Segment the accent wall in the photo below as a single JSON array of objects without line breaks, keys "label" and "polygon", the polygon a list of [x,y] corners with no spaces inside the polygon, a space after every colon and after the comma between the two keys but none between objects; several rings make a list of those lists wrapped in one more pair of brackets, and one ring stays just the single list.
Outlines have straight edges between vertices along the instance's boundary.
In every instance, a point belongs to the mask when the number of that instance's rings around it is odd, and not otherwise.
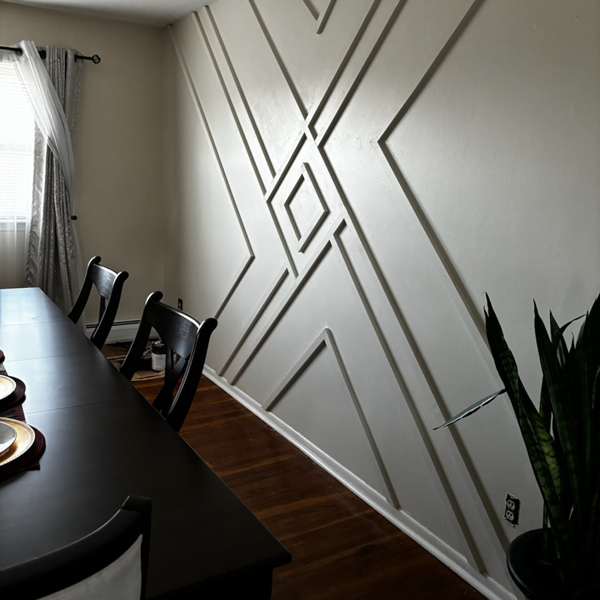
[{"label": "accent wall", "polygon": [[[515,592],[505,567],[505,548],[517,534],[541,525],[541,501],[509,402],[502,398],[451,429],[432,431],[451,415],[501,387],[485,339],[483,305],[489,293],[532,396],[538,397],[540,377],[533,336],[533,298],[544,316],[550,307],[560,323],[584,313],[600,290],[600,168],[600,6],[593,0],[225,0],[220,0],[170,27],[165,41],[164,200],[167,299],[200,318],[214,315],[219,321],[207,359],[207,375],[289,439],[490,598],[512,598]],[[522,501],[521,523],[515,529],[502,519],[506,493],[515,493]]]}]

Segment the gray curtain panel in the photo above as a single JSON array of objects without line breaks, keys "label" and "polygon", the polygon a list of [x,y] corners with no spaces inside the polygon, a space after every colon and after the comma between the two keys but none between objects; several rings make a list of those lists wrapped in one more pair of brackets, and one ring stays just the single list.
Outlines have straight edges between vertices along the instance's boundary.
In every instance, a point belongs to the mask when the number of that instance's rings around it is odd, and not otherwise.
[{"label": "gray curtain panel", "polygon": [[[69,195],[61,167],[54,153],[46,149],[43,159],[44,163],[35,167],[40,169],[42,188],[40,195],[34,194],[26,268],[26,286],[38,286],[65,312],[69,311],[79,291],[81,283],[81,266],[74,223],[71,218],[73,200]],[[40,48],[46,51],[45,65],[65,112],[71,134],[75,131],[80,94],[82,62],[73,60],[78,51],[52,46]]]}]

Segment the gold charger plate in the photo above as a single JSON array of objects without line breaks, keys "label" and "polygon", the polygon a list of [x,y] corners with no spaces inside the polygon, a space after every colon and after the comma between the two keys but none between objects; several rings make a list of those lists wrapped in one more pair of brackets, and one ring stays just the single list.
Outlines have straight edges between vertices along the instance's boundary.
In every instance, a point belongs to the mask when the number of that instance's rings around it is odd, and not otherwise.
[{"label": "gold charger plate", "polygon": [[13,379],[9,377],[4,375],[0,375],[0,400],[4,399],[14,392],[16,388],[16,383]]},{"label": "gold charger plate", "polygon": [[35,438],[35,432],[28,424],[14,419],[4,418],[0,418],[0,421],[12,426],[17,431],[17,437],[8,451],[0,457],[0,467],[14,460],[25,453],[33,445]]},{"label": "gold charger plate", "polygon": [[6,423],[0,421],[0,456],[4,455],[5,453],[9,451],[17,436],[16,430],[10,425]]}]

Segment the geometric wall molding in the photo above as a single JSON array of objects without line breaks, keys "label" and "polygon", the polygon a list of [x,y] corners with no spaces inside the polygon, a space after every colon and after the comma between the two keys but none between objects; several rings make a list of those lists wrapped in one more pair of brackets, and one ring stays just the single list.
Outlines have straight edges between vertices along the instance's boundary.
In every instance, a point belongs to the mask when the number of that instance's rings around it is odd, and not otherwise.
[{"label": "geometric wall molding", "polygon": [[[466,551],[469,562],[483,573],[484,567],[472,536],[463,508],[452,490],[448,477],[442,465],[439,454],[435,447],[425,424],[419,412],[416,399],[408,386],[402,369],[396,360],[388,341],[389,331],[385,333],[381,326],[353,263],[341,237],[342,228],[334,233],[333,244],[340,263],[347,272],[353,283],[354,289],[365,311],[396,381],[413,424],[422,441],[422,453],[429,465],[440,496],[445,497],[458,525],[460,534],[463,538],[466,545]],[[411,333],[396,307],[396,316],[401,322],[399,328],[409,341]],[[454,444],[448,449],[450,453],[462,457],[460,450],[461,446],[456,447],[456,438],[453,439]],[[466,479],[474,484],[471,473],[466,473]],[[418,365],[425,376],[426,370],[422,362]],[[441,415],[446,414],[440,411]]]},{"label": "geometric wall molding", "polygon": [[515,596],[488,576],[471,568],[462,555],[404,512],[395,508],[379,493],[300,434],[270,411],[265,411],[255,399],[217,375],[212,368],[205,364],[203,374],[249,410],[328,472],[365,502],[461,577],[490,600],[517,600]]},{"label": "geometric wall molding", "polygon": [[212,368],[205,364],[203,374],[264,422],[289,441],[369,505],[437,558],[490,600],[516,600],[515,596],[488,576],[471,568],[462,555],[404,512],[393,507],[383,496],[312,443],[271,412],[265,410],[251,397],[242,390],[232,385],[217,375]]},{"label": "geometric wall molding", "polygon": [[[307,140],[315,145],[318,155],[323,161],[326,171],[331,177],[343,207],[341,214],[352,231],[357,235],[389,303],[398,317],[403,331],[409,340],[414,338],[407,323],[400,317],[401,313],[387,281],[352,209],[323,150],[323,146],[346,108],[367,69],[372,63],[394,24],[405,7],[406,0],[399,0],[380,30],[355,79],[351,83],[326,128],[316,139],[311,134],[310,125],[313,115],[307,117],[307,134],[300,140],[299,145]],[[395,120],[376,141],[376,145],[382,152],[405,191],[403,177],[398,177],[399,169],[393,161],[385,143],[387,137],[418,96],[427,82],[457,41],[482,5],[483,0],[474,0],[422,79],[416,86]],[[490,525],[493,532],[491,538],[499,559],[503,561],[503,549],[506,544],[506,536],[492,502],[488,498],[476,472],[471,466],[471,462],[457,433],[453,431],[451,434],[459,460],[467,466],[466,482],[473,485],[482,501],[476,505],[485,516],[485,523]],[[457,304],[462,315],[466,305],[468,317],[465,321],[470,330],[475,323],[474,339],[486,363],[493,369],[489,352],[481,335],[480,316],[464,285],[460,286],[460,278],[456,269],[449,268],[448,272],[443,271],[442,278],[453,293],[459,292]],[[435,460],[435,451],[429,440],[429,435],[420,419],[414,406],[410,403],[413,414],[434,464],[437,475],[442,478],[441,486],[449,494],[449,486],[439,462]],[[466,541],[471,550],[470,560],[477,568],[482,569],[481,561],[468,531],[469,527],[459,504],[448,497],[465,535]],[[386,352],[394,373],[401,378],[400,372],[388,348]],[[427,370],[426,362],[420,359],[419,363],[428,382],[434,381]],[[296,156],[292,152],[288,162],[277,175],[282,176]],[[434,246],[441,259],[445,256],[445,250],[439,243]],[[280,182],[276,179],[267,197],[275,192]],[[383,348],[387,348],[384,333],[378,333]],[[432,390],[437,402],[441,400],[441,396],[434,386]],[[426,229],[426,221],[421,218],[421,226],[429,233],[434,229]],[[449,257],[441,263],[451,267],[452,263]],[[399,378],[399,383],[404,395],[407,390]],[[335,246],[341,249],[338,235]],[[419,347],[412,344],[417,352]],[[430,242],[435,238],[430,235]],[[356,285],[360,286],[353,276]],[[371,318],[372,324],[377,322]]]},{"label": "geometric wall molding", "polygon": [[328,349],[332,352],[365,434],[388,492],[388,502],[397,509],[401,508],[388,472],[358,397],[355,390],[332,332],[329,328],[325,328],[302,355],[269,397],[263,404],[262,408],[267,411],[271,411],[323,350]]},{"label": "geometric wall molding", "polygon": [[[321,134],[316,138],[316,133],[313,129],[313,125],[328,101],[334,89],[372,22],[382,0],[370,0],[370,4],[363,21],[352,40],[321,97],[314,105],[308,114],[287,69],[275,47],[264,22],[261,17],[254,0],[250,0],[250,5],[263,32],[265,37],[272,49],[274,57],[296,103],[300,114],[304,121],[303,129],[296,133],[290,151],[279,167],[272,181],[265,194],[265,198],[268,202],[273,197],[299,151],[306,140],[318,140],[317,146],[323,138]],[[407,0],[398,0],[399,5],[403,5]],[[398,8],[392,12],[395,16],[399,12]],[[329,7],[334,7],[332,2]],[[208,7],[208,11],[212,10]]]},{"label": "geometric wall molding", "polygon": [[[508,404],[494,404],[493,419],[478,418],[435,434],[432,428],[498,382],[486,341],[480,295],[489,290],[513,317],[524,318],[509,294],[543,296],[544,305],[558,295],[567,319],[596,284],[573,270],[582,266],[565,245],[564,260],[553,262],[527,230],[531,227],[545,244],[573,231],[583,232],[596,254],[594,229],[576,226],[579,221],[593,222],[595,170],[600,144],[589,131],[600,84],[593,75],[596,65],[595,9],[585,9],[588,20],[575,22],[559,0],[480,0],[221,0],[172,26],[174,51],[166,51],[166,71],[173,90],[164,129],[167,147],[186,154],[165,162],[173,173],[173,210],[188,229],[180,240],[172,227],[166,247],[193,265],[198,251],[211,271],[197,275],[204,285],[193,288],[201,307],[217,308],[221,327],[206,360],[219,384],[354,489],[386,517],[401,526],[490,598],[512,598],[504,548],[516,534],[501,518],[506,490],[525,498],[522,527],[532,528],[540,505],[534,478],[522,465],[518,431]],[[171,297],[185,295],[185,273],[166,272]],[[225,220],[220,232],[198,244],[193,230],[211,227],[220,215]],[[514,350],[530,356],[529,340],[520,328]],[[522,377],[534,380],[539,365],[525,357]],[[560,300],[560,286],[572,276],[577,292]],[[578,200],[572,216],[562,199],[568,188]],[[246,242],[246,252],[229,206],[230,201]],[[587,0],[574,0],[580,13]]]},{"label": "geometric wall molding", "polygon": [[[265,198],[287,258],[290,271],[297,277],[297,269],[284,235],[271,204],[300,151],[306,143],[310,144],[315,150],[324,167],[324,172],[330,176],[334,185],[338,190],[340,202],[344,209],[343,213],[356,230],[362,241],[366,241],[347,201],[323,152],[323,146],[328,136],[335,126],[341,114],[346,108],[350,98],[402,10],[407,0],[397,0],[394,7],[381,23],[376,25],[378,31],[372,46],[363,59],[362,66],[336,108],[335,114],[328,124],[325,130],[316,135],[312,127],[314,121],[320,114],[370,25],[374,23],[381,0],[372,0],[363,22],[356,33],[328,86],[321,97],[309,114],[305,115],[304,107],[296,92],[292,81],[276,50],[255,4],[254,0],[251,0],[250,4],[263,31],[273,50],[274,56],[296,102],[301,115],[305,116],[304,129],[298,132],[290,151],[277,172],[265,194]],[[366,247],[374,262],[373,253]],[[212,11],[208,6],[207,11]]]},{"label": "geometric wall molding", "polygon": [[238,287],[255,258],[254,254],[249,254],[243,258],[237,272],[234,275],[231,282],[228,287],[228,291],[214,314],[214,318],[218,319]]},{"label": "geometric wall molding", "polygon": [[[357,88],[373,62],[395,23],[396,23],[408,0],[396,0],[395,5],[388,13],[384,11],[380,0],[372,0],[372,3],[363,23],[323,97],[307,117],[306,126],[309,131],[313,132],[314,124],[320,116],[326,104],[330,103],[333,109],[329,118],[317,135],[313,135],[314,141],[317,148],[322,148],[344,112]],[[335,99],[330,102],[333,91],[352,58],[369,27],[375,28],[376,32],[373,40],[369,46],[361,49],[362,55],[359,68]]]},{"label": "geometric wall molding", "polygon": [[[410,205],[429,243],[438,257],[441,277],[471,336],[490,372],[493,376],[495,372],[492,358],[488,348],[483,319],[457,268],[405,177],[387,144],[388,139],[420,96],[482,7],[484,0],[473,0],[460,21],[432,61],[394,117],[376,141],[376,146],[390,169],[403,193],[403,197]],[[477,497],[482,500],[476,504],[484,517],[484,521],[492,530],[491,539],[499,560],[503,560],[508,540],[493,501],[489,498],[457,432],[453,429],[450,433],[460,459],[467,469],[466,479],[477,489]],[[446,414],[441,393],[434,384],[431,389],[442,414]],[[433,382],[431,376],[427,374],[427,380]],[[395,306],[395,301],[389,300]]]},{"label": "geometric wall molding", "polygon": [[[308,163],[303,163],[300,170],[297,180],[287,198],[283,200],[283,204],[298,242],[298,252],[303,253],[310,242],[329,213],[329,210],[322,193]],[[312,219],[303,226],[299,223],[294,211],[293,204],[297,197],[299,190],[306,182],[312,190],[314,199],[316,199],[315,208]]]},{"label": "geometric wall molding", "polygon": [[495,371],[487,345],[483,319],[461,276],[428,218],[402,172],[400,165],[395,160],[386,142],[432,79],[483,5],[484,0],[474,0],[459,23],[433,60],[395,116],[377,140],[377,145],[401,187],[431,245],[440,259],[446,280],[448,278],[459,298],[457,306],[463,313],[466,308],[468,320],[467,324],[471,330],[474,324],[477,333],[474,340],[480,349],[483,358],[487,362],[491,372]]},{"label": "geometric wall molding", "polygon": [[265,292],[250,315],[247,321],[241,329],[241,333],[228,357],[218,371],[218,375],[222,377],[227,369],[238,353],[253,329],[268,307],[289,274],[287,267],[283,266],[278,272],[270,286],[268,286]]},{"label": "geometric wall molding", "polygon": [[[299,131],[291,150],[265,193],[265,197],[272,219],[288,260],[289,271],[296,279],[296,285],[274,310],[271,320],[256,337],[257,341],[247,353],[245,360],[231,378],[230,383],[234,385],[251,363],[303,286],[309,275],[324,256],[323,250],[330,248],[328,240],[332,240],[345,257],[339,237],[341,229],[338,225],[348,223],[350,228],[359,239],[390,303],[395,307],[395,301],[384,276],[343,191],[323,151],[323,147],[365,74],[404,8],[407,0],[399,0],[390,6],[391,10],[380,17],[376,26],[377,32],[370,47],[362,59],[362,65],[341,99],[332,118],[316,139],[311,124],[320,112],[369,26],[375,19],[380,0],[372,0],[371,7],[321,100],[306,118],[304,130]],[[291,251],[272,205],[278,191],[289,174],[297,156],[306,143],[316,149],[316,158],[322,161],[324,174],[329,175],[337,192],[341,213],[324,238],[325,247],[322,240],[305,270],[299,274]],[[448,496],[448,500],[465,536],[471,563],[481,569],[481,562],[474,547],[461,507],[453,497],[426,430],[411,400],[409,406],[434,465],[434,470],[438,478],[441,493]],[[410,396],[383,334],[364,295],[361,291],[361,298],[398,381],[404,397],[409,400]],[[287,70],[284,66],[253,0],[250,4],[271,47],[275,58],[298,106],[300,113],[305,114],[303,106]],[[327,215],[325,211],[327,205],[307,163],[303,163],[291,193],[282,203],[289,204],[298,185],[302,180],[303,172],[310,179],[324,209],[319,218],[323,223]],[[310,227],[307,243],[301,244],[301,236],[296,226],[295,234],[303,251],[317,232],[321,222],[317,222],[314,228]],[[238,343],[233,354],[218,371],[222,376],[243,344]],[[360,291],[360,284],[346,256],[346,265],[356,286]],[[249,328],[245,329],[243,340],[247,339],[258,319],[253,319]],[[207,8],[214,29],[216,25],[211,9]],[[293,224],[293,217],[288,210],[288,217]],[[248,104],[244,102],[244,106],[251,115]],[[249,152],[248,144],[244,144],[245,150]],[[239,81],[234,71],[235,82]],[[233,69],[229,59],[227,64]],[[399,314],[397,305],[394,310]],[[221,75],[220,82],[224,85]]]},{"label": "geometric wall molding", "polygon": [[332,247],[331,240],[337,232],[341,231],[345,226],[345,221],[338,216],[333,222],[319,242],[306,264],[295,280],[294,285],[285,295],[273,310],[269,320],[257,335],[257,340],[246,356],[244,361],[231,378],[230,383],[234,385],[249,366],[263,345],[267,340],[296,298],[302,291],[314,272]]},{"label": "geometric wall molding", "polygon": [[[278,64],[282,74],[296,102],[300,113],[305,120],[304,129],[298,131],[289,153],[276,173],[270,185],[265,189],[254,158],[232,103],[223,78],[201,23],[199,14],[195,13],[195,20],[210,54],[239,131],[245,149],[251,162],[259,184],[264,191],[266,203],[288,262],[288,267],[293,276],[298,278],[298,271],[290,249],[271,203],[297,155],[307,139],[315,145],[314,134],[311,128],[312,121],[318,116],[374,17],[381,0],[372,0],[361,25],[357,31],[321,98],[308,115],[288,71],[282,61],[257,7],[255,0],[250,0],[249,4]],[[265,147],[231,59],[228,54],[211,8],[206,6],[205,11],[213,28],[243,106],[253,129],[252,133],[260,143],[260,147],[265,160],[269,160]],[[313,16],[318,19],[323,27],[334,6],[336,0],[330,0],[326,7],[319,16],[311,1],[305,4]],[[304,252],[320,225],[326,218],[327,214],[321,214],[318,223],[311,228],[306,236],[299,236],[299,252]],[[381,43],[381,35],[385,34],[399,13],[406,0],[399,1],[382,33],[377,39],[376,47]],[[310,170],[305,171],[325,211],[326,203]],[[321,135],[320,142],[325,139]],[[368,59],[372,59],[372,52]]]},{"label": "geometric wall molding", "polygon": [[[237,127],[256,176],[257,182],[263,194],[266,190],[266,181],[272,179],[276,173],[262,135],[250,108],[248,101],[221,35],[219,28],[210,9],[207,6],[204,12],[207,16],[233,83],[233,89],[230,91],[225,83],[222,71],[215,57],[215,49],[211,46],[199,13],[194,13],[194,18],[198,29],[201,33],[205,44],[211,56],[215,70],[218,75],[223,90],[227,98],[232,112],[235,116]],[[250,126],[250,131],[246,133],[237,116],[232,97],[235,93],[243,107]],[[252,152],[249,142],[252,138],[259,152]],[[262,163],[263,168],[258,168],[258,163]]]},{"label": "geometric wall molding", "polygon": [[231,94],[224,80],[223,74],[219,66],[213,49],[209,41],[207,33],[198,12],[194,14],[194,22],[209,55],[233,118],[241,141],[244,147],[261,191],[265,193],[264,177],[262,173],[263,169],[259,168],[259,161],[251,150],[249,137],[253,137],[261,150],[258,158],[263,160],[265,166],[268,171],[264,175],[274,175],[273,167],[259,130],[249,108],[248,104],[220,34],[211,12],[207,10],[210,22],[224,58],[233,79],[235,90],[238,94],[245,108],[251,124],[251,131],[250,136],[246,135],[234,106]]},{"label": "geometric wall molding", "polygon": [[188,88],[192,96],[194,106],[202,124],[217,164],[219,172],[224,184],[243,238],[247,252],[226,293],[224,298],[215,312],[215,318],[218,318],[237,289],[255,258],[255,254],[251,244],[245,224],[242,218],[219,152],[195,85],[182,51],[171,26],[168,30],[181,68]]},{"label": "geometric wall molding", "polygon": [[[470,551],[470,561],[479,569],[484,569],[469,531],[469,525],[460,505],[450,492],[450,486],[430,439],[429,433],[420,418],[415,404],[405,384],[399,368],[365,298],[361,286],[341,243],[340,238],[336,235],[335,246],[341,253],[342,259],[349,271],[388,359],[429,454],[444,493],[448,494],[448,499],[460,524]],[[418,363],[437,403],[442,402],[442,395],[433,383],[434,379],[428,371],[427,364],[423,357],[419,357],[419,348],[414,342],[414,336],[405,320],[386,279],[338,182],[334,172],[321,149],[321,143],[328,138],[330,130],[326,130],[316,141],[321,155],[340,195],[349,229],[356,233],[386,297],[394,311],[402,330],[416,354]],[[476,471],[457,432],[450,431],[453,443],[452,453],[456,452],[458,463],[467,467],[464,471],[465,482],[476,490],[477,507],[484,518],[484,523],[491,528],[490,538],[500,561],[504,559],[504,550],[507,538],[493,503],[488,497]],[[457,27],[452,33],[423,77],[418,83],[394,120],[377,140],[376,144],[389,164],[405,192],[404,179],[398,176],[399,170],[385,144],[385,140],[411,106],[433,74],[458,40],[481,6],[484,0],[474,0]],[[473,338],[488,365],[493,365],[490,354],[480,333],[477,321],[481,319],[474,304],[470,299],[466,287],[461,285],[457,270],[443,271],[442,279],[454,294],[459,290],[456,306],[473,319],[465,319],[470,330],[476,325]],[[370,64],[377,46],[381,44],[404,6],[404,2],[399,2],[365,64]],[[346,106],[356,82],[354,82],[347,96],[328,127],[333,128]],[[441,258],[446,256],[442,243],[437,243],[435,248]],[[434,232],[433,228],[427,229],[426,217],[419,222],[425,231]],[[448,256],[442,263],[444,267],[453,264]],[[447,414],[440,404],[440,415]],[[432,234],[429,241],[436,241]]]},{"label": "geometric wall molding", "polygon": [[316,33],[321,34],[331,13],[335,4],[336,0],[329,0],[324,10],[322,10],[320,14],[315,7],[312,0],[303,0],[310,13],[317,22],[317,26]]},{"label": "geometric wall molding", "polygon": [[[371,264],[380,281],[388,299],[394,307],[395,303],[384,276],[341,187],[323,151],[323,147],[329,135],[348,105],[349,101],[405,6],[407,0],[399,0],[377,19],[376,33],[371,46],[362,59],[362,65],[336,108],[336,112],[317,138],[310,125],[320,112],[370,24],[375,22],[376,10],[380,5],[380,0],[372,0],[371,6],[322,98],[306,118],[304,129],[299,131],[289,153],[265,192],[265,198],[272,220],[288,261],[284,274],[291,273],[296,280],[296,285],[273,311],[269,322],[258,335],[255,344],[248,350],[244,361],[229,381],[234,385],[251,363],[294,299],[300,292],[305,282],[330,246],[329,240],[335,240],[336,247],[342,248],[339,238],[340,224],[348,223],[365,250]],[[297,156],[307,142],[316,150],[316,159],[323,161],[321,172],[330,176],[334,187],[338,192],[340,214],[300,274],[293,258],[293,252],[288,243],[272,203],[285,179],[290,176],[290,170]],[[304,162],[299,165],[300,172],[286,197],[279,203],[284,207],[298,243],[298,252],[304,252],[328,216],[329,210],[325,199],[308,163]],[[295,220],[292,209],[294,196],[300,186],[307,183],[312,187],[322,210],[316,213],[310,225],[301,231]],[[249,320],[233,350],[219,370],[219,376],[224,375],[250,335],[262,314],[276,293],[272,286],[265,294],[262,309],[260,303]],[[226,87],[225,82],[201,25],[200,18],[197,13],[196,20],[212,59],[247,153],[260,184],[262,184],[253,157]],[[288,72],[283,64],[256,6],[255,1],[251,0],[250,5],[265,36],[302,115],[305,111]],[[207,7],[206,12],[214,29],[244,107],[251,122],[255,124],[250,108],[219,31],[212,10]],[[449,501],[466,536],[467,545],[472,547],[472,540],[466,532],[466,524],[457,501],[449,497]],[[444,475],[438,463],[434,460],[443,493],[450,493],[448,483],[443,481]],[[413,407],[411,411],[419,426],[424,441],[428,439],[428,435]],[[400,377],[398,368],[388,348],[386,352],[393,370]],[[375,328],[383,348],[388,347],[384,336],[377,325]],[[470,560],[481,568],[475,549],[471,547]],[[375,327],[376,321],[367,302],[365,306]],[[427,443],[429,455],[434,459],[436,451]],[[406,386],[399,380],[403,395],[408,399]],[[360,288],[355,273],[352,280]]]},{"label": "geometric wall molding", "polygon": [[306,116],[307,110],[303,102],[300,94],[292,78],[279,53],[278,49],[257,5],[257,0],[247,0],[248,4],[252,10],[256,20],[262,30],[265,40],[269,46],[272,53],[276,58],[277,62],[286,81],[288,90],[293,97],[300,110],[302,118]]}]

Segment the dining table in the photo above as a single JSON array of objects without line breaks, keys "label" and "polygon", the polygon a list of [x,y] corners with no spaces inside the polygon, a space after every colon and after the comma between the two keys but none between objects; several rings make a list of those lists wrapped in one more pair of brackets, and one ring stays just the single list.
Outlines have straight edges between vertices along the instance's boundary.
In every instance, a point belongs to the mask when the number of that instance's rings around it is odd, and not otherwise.
[{"label": "dining table", "polygon": [[21,380],[26,386],[23,414],[26,422],[44,435],[46,447],[37,464],[3,479],[0,466],[0,569],[43,555],[84,537],[105,523],[120,507],[129,494],[152,498],[152,526],[147,588],[147,598],[222,598],[271,599],[273,570],[291,560],[291,555],[199,456],[85,336],[81,327],[73,323],[39,288],[0,289],[0,349],[4,355],[3,366],[8,376]]}]

